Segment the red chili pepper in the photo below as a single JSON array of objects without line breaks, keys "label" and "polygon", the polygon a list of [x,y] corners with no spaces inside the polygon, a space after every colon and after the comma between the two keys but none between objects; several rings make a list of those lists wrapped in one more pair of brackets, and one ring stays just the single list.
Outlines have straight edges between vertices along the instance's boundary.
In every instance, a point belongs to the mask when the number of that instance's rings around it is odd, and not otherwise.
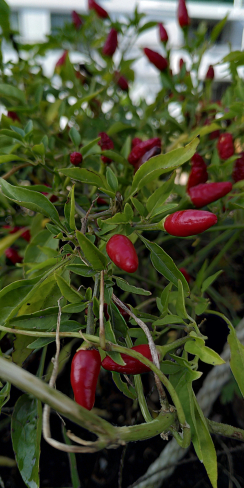
[{"label": "red chili pepper", "polygon": [[113,28],[112,28],[109,33],[107,37],[106,41],[103,48],[103,53],[104,55],[112,57],[118,45],[118,35],[117,31]]},{"label": "red chili pepper", "polygon": [[108,241],[106,245],[106,250],[108,255],[115,265],[121,269],[129,273],[134,273],[137,269],[139,264],[138,259],[135,248],[131,241],[126,236],[118,234],[114,234]]},{"label": "red chili pepper", "polygon": [[80,349],[82,350],[77,351],[72,360],[71,367],[71,373],[70,377],[71,381],[71,385],[73,390],[76,402],[88,410],[90,410],[94,407],[95,399],[96,387],[101,365],[101,358],[98,350],[93,349],[91,350],[84,350]]},{"label": "red chili pepper", "polygon": [[221,134],[218,140],[217,146],[219,157],[224,160],[226,160],[231,157],[234,153],[234,149],[233,138],[232,134],[228,133],[223,133],[225,134]]},{"label": "red chili pepper", "polygon": [[[150,371],[150,368],[142,363],[138,360],[126,354],[122,353],[121,356],[125,363],[125,365],[119,365],[108,356],[106,356],[102,362],[102,367],[107,370],[111,371],[115,371],[124,374],[132,374],[132,375],[145,373]],[[135,346],[131,348],[131,349],[142,354],[146,358],[152,361],[152,358],[149,346],[146,344],[142,345]]]},{"label": "red chili pepper", "polygon": [[73,24],[76,30],[80,29],[81,25],[82,27],[83,22],[80,16],[77,12],[73,10],[71,15],[72,17]]},{"label": "red chili pepper", "polygon": [[131,145],[132,149],[137,145],[142,142],[143,142],[142,139],[141,139],[137,137],[136,137],[132,139],[132,141]]},{"label": "red chili pepper", "polygon": [[126,77],[122,75],[117,71],[115,71],[115,81],[120,88],[124,91],[128,91],[129,89],[128,81],[127,81]]},{"label": "red chili pepper", "polygon": [[236,182],[240,181],[244,179],[244,152],[241,152],[239,156],[240,156],[235,162],[233,171],[232,176],[233,180]]},{"label": "red chili pepper", "polygon": [[82,161],[83,157],[81,153],[77,152],[74,152],[70,154],[70,163],[74,165],[74,166],[78,166]]},{"label": "red chili pepper", "polygon": [[182,237],[186,237],[201,233],[217,223],[217,216],[211,212],[191,209],[193,210],[188,210],[178,211],[166,217],[164,223],[164,227],[165,231],[172,235]]},{"label": "red chili pepper", "polygon": [[189,189],[188,193],[194,206],[200,208],[205,206],[223,197],[227,194],[232,190],[232,182],[214,182],[210,183],[200,184]]},{"label": "red chili pepper", "polygon": [[166,69],[168,65],[168,61],[160,54],[148,48],[144,48],[144,52],[147,57],[152,64],[159,70],[162,71]]},{"label": "red chili pepper", "polygon": [[185,0],[179,0],[178,7],[178,13],[177,11],[178,21],[181,28],[182,28],[186,27],[190,25],[190,18],[189,18],[187,9],[186,5]]},{"label": "red chili pepper", "polygon": [[183,275],[188,283],[190,282],[191,278],[188,272],[185,268],[181,267],[183,268],[179,268],[179,270]]},{"label": "red chili pepper", "polygon": [[107,11],[100,6],[95,0],[88,0],[88,6],[89,10],[95,10],[98,16],[103,19],[108,18],[109,15],[108,15]]},{"label": "red chili pepper", "polygon": [[[24,239],[28,242],[31,240],[31,235],[29,230],[28,229],[22,233],[21,236]],[[25,228],[23,227],[16,226],[12,228],[12,229],[9,233],[9,234],[13,234],[22,228]],[[8,225],[5,225],[2,227],[8,229],[12,227],[9,225]]]},{"label": "red chili pepper", "polygon": [[167,43],[168,39],[168,34],[165,28],[162,23],[157,24],[159,25],[159,31],[160,41],[164,43]]},{"label": "red chili pepper", "polygon": [[10,247],[11,248],[6,249],[4,252],[7,258],[14,264],[22,262],[23,258],[24,257],[21,257],[15,249]]},{"label": "red chili pepper", "polygon": [[56,63],[55,67],[63,66],[65,64],[66,58],[68,54],[68,50],[66,50],[58,60]]},{"label": "red chili pepper", "polygon": [[207,81],[207,79],[212,80],[214,79],[214,69],[212,65],[210,65],[207,71],[205,78]]},{"label": "red chili pepper", "polygon": [[204,183],[208,180],[207,166],[202,157],[197,153],[195,153],[192,158],[191,160],[192,168],[189,177],[187,185],[187,191],[192,187],[193,187],[200,184],[200,183]]},{"label": "red chili pepper", "polygon": [[134,173],[136,173],[139,168],[147,161],[154,157],[155,156],[160,154],[161,152],[161,147],[155,146],[144,154],[134,165]]},{"label": "red chili pepper", "polygon": [[97,199],[97,205],[100,206],[104,205],[108,205],[108,202],[104,199],[100,197]]},{"label": "red chili pepper", "polygon": [[[113,142],[108,135],[104,132],[100,132],[99,135],[101,138],[98,144],[101,148],[103,150],[109,150],[114,149],[114,145]],[[108,164],[112,162],[113,161],[109,158],[105,156],[101,156],[101,158],[103,162]]]},{"label": "red chili pepper", "polygon": [[143,141],[134,146],[131,152],[128,157],[128,160],[130,164],[135,165],[140,158],[148,151],[154,147],[161,147],[161,142],[160,138],[154,138]]},{"label": "red chili pepper", "polygon": [[19,121],[20,123],[20,120],[16,112],[12,111],[8,111],[7,115],[10,119],[11,117],[13,121]]}]

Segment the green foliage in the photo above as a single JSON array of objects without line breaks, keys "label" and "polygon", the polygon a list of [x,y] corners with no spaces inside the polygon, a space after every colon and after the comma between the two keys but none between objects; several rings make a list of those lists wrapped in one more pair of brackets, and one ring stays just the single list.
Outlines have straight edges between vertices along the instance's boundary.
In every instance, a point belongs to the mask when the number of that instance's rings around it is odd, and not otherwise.
[{"label": "green foliage", "polygon": [[[56,340],[55,333],[60,317],[60,337],[64,339],[58,365],[58,372],[67,367],[68,356],[75,341],[99,349],[102,356],[109,354],[117,364],[124,364],[121,353],[126,353],[146,364],[158,375],[169,395],[173,414],[166,413],[168,406],[153,421],[160,404],[148,408],[140,376],[127,380],[114,371],[112,375],[116,387],[140,409],[146,424],[125,427],[122,437],[114,433],[114,428],[92,412],[86,412],[69,400],[67,410],[72,420],[101,436],[94,450],[134,440],[142,440],[162,432],[162,420],[181,446],[187,447],[192,440],[198,458],[203,462],[213,487],[217,487],[217,467],[216,454],[208,425],[194,394],[194,384],[201,376],[201,361],[214,366],[224,364],[222,358],[206,344],[203,318],[219,314],[231,330],[228,339],[231,351],[230,366],[240,392],[244,395],[243,369],[244,365],[244,349],[230,320],[236,325],[241,317],[242,304],[239,296],[243,279],[241,267],[243,248],[244,211],[243,180],[236,182],[232,192],[223,198],[206,205],[204,209],[217,215],[218,224],[197,236],[175,237],[166,233],[162,224],[168,214],[192,208],[185,183],[191,170],[190,160],[197,150],[206,162],[209,182],[231,181],[234,166],[244,146],[243,116],[244,84],[237,69],[244,64],[243,52],[231,51],[220,63],[226,63],[231,82],[220,101],[213,100],[211,80],[200,80],[197,75],[205,51],[215,42],[227,21],[227,16],[213,28],[210,39],[206,41],[206,27],[202,23],[192,37],[185,31],[183,47],[192,63],[189,73],[184,65],[177,73],[172,73],[169,66],[159,77],[161,88],[150,105],[143,98],[135,101],[119,85],[116,70],[131,83],[134,79],[133,60],[129,54],[134,39],[157,25],[136,9],[132,16],[118,22],[98,19],[94,11],[84,16],[82,27],[77,30],[70,23],[50,35],[45,42],[34,46],[20,45],[25,54],[17,62],[0,60],[0,101],[4,111],[0,124],[0,209],[1,221],[0,252],[0,341],[7,334],[12,346],[5,355],[19,366],[19,378],[26,374],[22,366],[28,356],[46,348]],[[32,381],[16,384],[32,396],[23,395],[17,400],[12,417],[12,440],[18,466],[26,486],[38,487],[41,425],[40,391],[44,391],[42,401],[52,404],[44,387],[37,391]],[[106,243],[115,233],[129,237],[138,255],[139,265],[135,274],[110,264],[106,251]],[[140,156],[135,166],[129,163],[133,138],[144,140],[159,138],[162,146],[161,153],[143,162]],[[102,46],[112,25],[128,45],[116,61],[102,54]],[[61,49],[68,51],[63,63],[56,65],[50,78],[44,75],[40,61],[50,50]],[[131,349],[132,345],[145,344],[150,334],[160,354],[160,371],[153,363]],[[222,161],[218,153],[216,132],[232,134],[236,153]],[[3,37],[14,40],[9,23],[9,6],[0,0],[0,23]],[[0,408],[8,402],[11,386],[3,372],[0,394]],[[68,52],[81,51],[86,61],[84,65],[73,64]],[[70,154],[78,150],[83,157],[80,167],[70,165]],[[20,252],[17,264],[6,257],[7,248]],[[79,485],[74,459],[71,455],[73,484]],[[123,308],[115,305],[117,298],[129,304],[126,318]],[[180,116],[173,117],[171,103],[178,108]],[[46,368],[47,379],[51,377],[51,362]],[[103,144],[104,131],[112,141]],[[188,271],[189,279],[183,275],[182,267]],[[71,441],[65,433],[66,449]],[[170,61],[170,48],[166,46],[167,56]],[[234,393],[225,393],[225,399]]]}]

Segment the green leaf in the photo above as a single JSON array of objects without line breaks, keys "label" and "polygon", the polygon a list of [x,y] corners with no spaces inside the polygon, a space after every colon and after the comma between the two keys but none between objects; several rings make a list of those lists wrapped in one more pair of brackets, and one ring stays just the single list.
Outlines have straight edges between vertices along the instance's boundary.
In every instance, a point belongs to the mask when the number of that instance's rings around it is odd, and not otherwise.
[{"label": "green leaf", "polygon": [[230,361],[230,367],[235,378],[237,382],[243,396],[244,398],[244,377],[243,373],[244,369],[244,347],[239,340],[236,334],[236,332],[232,325],[229,322],[228,325],[230,332],[227,339],[230,347],[231,356]]},{"label": "green leaf", "polygon": [[6,129],[1,129],[0,132],[0,136],[3,135],[4,135],[11,138],[16,139],[23,144],[23,137],[18,134],[12,130]]},{"label": "green leaf", "polygon": [[146,210],[145,205],[144,205],[137,199],[133,197],[130,197],[130,198],[132,202],[132,203],[138,212],[141,216],[145,217],[147,213]]},{"label": "green leaf", "polygon": [[210,285],[211,287],[211,285],[223,271],[224,270],[219,270],[219,271],[209,277],[203,282],[201,290],[203,294],[206,290],[207,290]]},{"label": "green leaf", "polygon": [[117,133],[127,129],[131,129],[131,126],[129,124],[125,124],[121,122],[117,121],[119,122],[115,122],[107,131],[107,134],[110,136]]},{"label": "green leaf", "polygon": [[0,390],[0,414],[2,408],[8,401],[10,397],[10,394],[11,384],[7,382]]},{"label": "green leaf", "polygon": [[112,372],[112,377],[114,382],[117,387],[124,395],[133,400],[134,400],[138,397],[137,396],[135,389],[132,386],[127,383],[125,383],[122,379],[120,374],[116,372]]},{"label": "green leaf", "polygon": [[74,113],[75,110],[80,109],[82,104],[91,100],[96,97],[106,89],[106,87],[104,87],[100,89],[81,98],[74,104],[72,106],[72,112]]},{"label": "green leaf", "polygon": [[114,216],[103,221],[105,223],[108,225],[111,225],[125,223],[129,223],[128,220],[127,215],[126,217],[125,213],[117,212]]},{"label": "green leaf", "polygon": [[167,315],[163,318],[160,318],[153,323],[153,325],[157,326],[159,325],[164,326],[162,325],[177,324],[185,324],[185,323],[181,317],[174,315]]},{"label": "green leaf", "polygon": [[65,174],[64,175],[69,177],[74,180],[75,180],[98,187],[98,188],[103,187],[107,188],[107,184],[105,178],[101,175],[92,171],[88,170],[84,168],[65,168],[67,169],[63,169],[59,170],[61,174]]},{"label": "green leaf", "polygon": [[103,253],[83,234],[79,231],[76,231],[76,235],[80,246],[86,258],[94,269],[100,271],[105,269],[107,265],[107,259]]},{"label": "green leaf", "polygon": [[151,294],[151,292],[135,286],[131,285],[126,281],[123,279],[116,276],[113,278],[115,278],[117,286],[121,288],[124,291],[146,296],[150,296]]},{"label": "green leaf", "polygon": [[23,300],[33,288],[34,285],[38,282],[39,278],[30,279],[17,281],[10,284],[4,288],[0,291],[0,321],[3,325],[12,312]]},{"label": "green leaf", "polygon": [[198,356],[204,362],[208,364],[217,365],[224,364],[225,362],[217,353],[208,347],[204,344],[200,344],[199,342],[192,341],[188,341],[185,345],[185,350],[191,354]]},{"label": "green leaf", "polygon": [[153,28],[158,25],[158,23],[154,21],[149,21],[147,22],[142,26],[138,29],[138,33],[140,34],[145,31]]},{"label": "green leaf", "polygon": [[24,104],[26,103],[25,94],[24,96],[24,91],[19,89],[20,88],[15,87],[12,85],[1,83],[0,86],[0,95],[2,95],[8,97],[13,98],[19,101]]},{"label": "green leaf", "polygon": [[110,150],[103,150],[105,151],[101,151],[101,154],[109,158],[113,161],[127,166],[128,164],[127,160],[124,159],[123,156],[122,156],[118,154],[114,151]]},{"label": "green leaf", "polygon": [[172,287],[172,283],[169,283],[165,288],[162,293],[160,298],[163,309],[164,312],[168,312],[168,306],[170,295],[170,294]]},{"label": "green leaf", "polygon": [[81,137],[79,133],[75,128],[76,127],[72,127],[69,132],[69,135],[74,145],[78,148],[81,143]]},{"label": "green leaf", "polygon": [[106,176],[107,182],[111,189],[115,192],[117,191],[118,187],[118,181],[116,176],[113,171],[112,171],[110,167],[107,167],[106,174]]},{"label": "green leaf", "polygon": [[24,158],[22,158],[13,154],[8,154],[10,155],[0,155],[0,163],[4,163],[18,161],[26,161],[26,159]]},{"label": "green leaf", "polygon": [[56,280],[62,295],[66,298],[69,302],[74,303],[80,302],[84,297],[83,295],[75,290],[68,284],[66,280],[60,276],[59,275],[55,275],[55,278]]},{"label": "green leaf", "polygon": [[21,235],[23,233],[23,229],[20,230],[12,234],[9,234],[1,239],[0,240],[0,256],[2,256],[3,255],[5,250],[11,246]]},{"label": "green leaf", "polygon": [[[84,157],[90,153],[92,148],[97,145],[98,141],[102,138],[100,137],[97,138],[91,141],[87,144],[80,148],[80,151],[83,157]],[[100,149],[99,147],[99,151],[100,153]]]},{"label": "green leaf", "polygon": [[178,290],[176,304],[176,311],[179,316],[183,318],[187,318],[188,317],[185,306],[184,290],[183,289],[182,283],[179,279],[178,282]]},{"label": "green leaf", "polygon": [[185,296],[189,296],[190,292],[188,284],[186,280],[182,274],[178,269],[174,262],[170,257],[160,246],[155,243],[149,241],[140,235],[140,238],[144,243],[151,253],[151,260],[153,265],[157,271],[165,277],[165,278],[171,282],[178,288],[178,280],[180,280],[182,284]]},{"label": "green leaf", "polygon": [[13,447],[18,467],[24,482],[30,488],[37,488],[40,486],[39,475],[40,441],[41,443],[42,415],[41,402],[24,394],[16,402],[12,418],[12,422],[11,426]]},{"label": "green leaf", "polygon": [[[25,252],[24,263],[42,263],[46,261],[47,257],[46,253],[43,250],[44,247],[48,248],[53,251],[57,251],[58,246],[58,240],[53,238],[53,235],[47,230],[42,230],[36,234],[28,245]],[[57,252],[54,253],[58,255]]]},{"label": "green leaf", "polygon": [[155,207],[157,207],[161,206],[172,192],[176,173],[174,172],[173,172],[169,179],[165,182],[151,195],[147,201],[146,206],[149,213],[151,213]]},{"label": "green leaf", "polygon": [[226,23],[228,18],[228,13],[224,18],[217,23],[212,30],[211,35],[210,33],[210,38],[213,43],[215,43],[215,42],[219,36],[223,29]]},{"label": "green leaf", "polygon": [[90,267],[82,264],[72,264],[66,266],[66,269],[78,275],[86,277],[94,276],[96,273],[93,268]]},{"label": "green leaf", "polygon": [[132,208],[129,203],[126,203],[124,209],[124,214],[129,222],[131,222],[132,221],[134,216],[134,212],[133,212]]},{"label": "green leaf", "polygon": [[69,195],[70,201],[70,213],[69,224],[71,229],[74,230],[76,229],[75,220],[75,202],[74,191],[75,185],[73,185]]},{"label": "green leaf", "polygon": [[199,142],[198,137],[189,144],[183,148],[177,149],[165,154],[158,155],[153,158],[153,166],[151,160],[144,163],[135,174],[133,179],[130,196],[135,194],[141,188],[160,176],[160,175],[171,171],[177,168],[182,165],[192,157],[196,151],[196,148]]},{"label": "green leaf", "polygon": [[57,211],[54,205],[43,195],[39,193],[31,191],[25,188],[13,186],[3,179],[1,177],[0,183],[2,191],[5,196],[19,205],[49,217],[52,221],[60,226],[59,216]]},{"label": "green leaf", "polygon": [[108,306],[108,311],[110,318],[111,324],[115,333],[116,337],[118,338],[122,336],[125,337],[127,333],[127,326],[125,320],[114,303],[111,302]]},{"label": "green leaf", "polygon": [[44,156],[45,154],[45,147],[43,143],[39,144],[37,144],[32,147],[32,151],[36,154],[40,156]]}]

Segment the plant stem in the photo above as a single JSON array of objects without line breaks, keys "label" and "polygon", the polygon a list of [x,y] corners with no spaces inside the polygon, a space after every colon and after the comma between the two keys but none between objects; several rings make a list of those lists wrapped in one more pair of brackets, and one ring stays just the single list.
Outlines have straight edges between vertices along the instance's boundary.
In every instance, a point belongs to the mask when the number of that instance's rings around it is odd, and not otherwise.
[{"label": "plant stem", "polygon": [[106,348],[105,332],[104,325],[104,272],[102,269],[100,277],[100,296],[99,315],[99,332],[100,346],[104,351]]},{"label": "plant stem", "polygon": [[244,441],[244,430],[239,428],[224,424],[212,421],[213,420],[206,419],[208,425],[209,431],[213,434],[215,434],[225,436],[234,439],[242,441]]}]

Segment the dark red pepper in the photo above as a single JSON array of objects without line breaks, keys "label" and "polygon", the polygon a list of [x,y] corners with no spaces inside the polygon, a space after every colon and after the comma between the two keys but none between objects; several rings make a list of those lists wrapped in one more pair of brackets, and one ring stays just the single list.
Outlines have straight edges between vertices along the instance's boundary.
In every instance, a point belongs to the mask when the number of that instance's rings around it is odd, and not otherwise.
[{"label": "dark red pepper", "polygon": [[232,134],[228,133],[223,133],[225,134],[221,134],[218,140],[217,146],[219,157],[224,160],[226,160],[231,157],[234,153],[234,149],[233,138]]},{"label": "dark red pepper", "polygon": [[129,89],[128,81],[127,81],[126,77],[122,75],[117,71],[115,73],[115,81],[120,88],[124,91],[128,91]]},{"label": "dark red pepper", "polygon": [[24,257],[21,257],[15,249],[10,247],[11,248],[7,248],[4,252],[6,256],[13,264],[20,263],[22,262],[23,258]]},{"label": "dark red pepper", "polygon": [[131,145],[132,149],[137,145],[142,142],[143,142],[142,139],[141,139],[137,137],[136,137],[132,139],[132,141]]},{"label": "dark red pepper", "polygon": [[145,153],[134,165],[134,173],[136,173],[139,168],[147,161],[154,157],[155,156],[160,154],[161,152],[161,147],[155,146],[154,147]]},{"label": "dark red pepper", "polygon": [[138,257],[134,246],[130,240],[126,236],[118,234],[114,234],[108,241],[106,245],[106,250],[108,255],[115,265],[121,269],[129,273],[134,273],[138,268]]},{"label": "dark red pepper", "polygon": [[159,25],[159,33],[160,41],[164,43],[167,43],[168,39],[168,34],[165,28],[162,23],[157,24]]},{"label": "dark red pepper", "polygon": [[207,79],[212,80],[214,79],[214,69],[212,65],[210,65],[207,71],[205,78],[207,81]]},{"label": "dark red pepper", "polygon": [[187,185],[187,190],[191,189],[190,188],[200,184],[200,183],[204,183],[208,180],[207,166],[202,157],[202,156],[199,155],[201,154],[195,153],[192,158],[191,160],[192,168],[189,177]]},{"label": "dark red pepper", "polygon": [[76,30],[79,30],[83,23],[83,22],[80,16],[77,12],[73,10],[71,15],[72,17],[73,24]]},{"label": "dark red pepper", "polygon": [[201,233],[217,223],[217,216],[211,212],[198,210],[188,210],[178,211],[166,217],[164,223],[164,227],[165,231],[172,235],[182,237],[186,237]]},{"label": "dark red pepper", "polygon": [[200,184],[189,189],[188,193],[192,202],[195,207],[200,208],[205,206],[223,197],[227,194],[232,190],[232,182],[214,182],[210,183]]},{"label": "dark red pepper", "polygon": [[185,0],[179,0],[178,7],[177,15],[178,17],[178,21],[181,28],[182,28],[186,27],[190,25],[190,18],[189,18],[187,9],[186,5]]},{"label": "dark red pepper", "polygon": [[20,120],[16,112],[12,111],[8,111],[7,116],[13,120],[14,121],[19,121],[20,123]]},{"label": "dark red pepper", "polygon": [[74,152],[70,154],[70,163],[74,165],[74,166],[78,166],[82,161],[83,157],[81,153],[77,152]]},{"label": "dark red pepper", "polygon": [[159,70],[162,71],[166,69],[168,65],[168,63],[167,59],[157,52],[154,51],[148,48],[144,48],[144,52],[147,57],[152,64]]},{"label": "dark red pepper", "polygon": [[[28,242],[31,240],[31,235],[29,230],[28,229],[22,233],[21,236],[24,239]],[[13,234],[22,228],[25,228],[23,227],[16,226],[12,228],[12,229],[9,233],[9,234]],[[8,225],[5,225],[2,227],[8,229],[12,227],[9,225]]]},{"label": "dark red pepper", "polygon": [[88,6],[89,10],[95,10],[98,16],[104,19],[109,17],[108,12],[104,9],[94,0],[88,0]]},{"label": "dark red pepper", "polygon": [[[116,372],[124,374],[132,374],[132,375],[145,373],[151,371],[149,367],[142,363],[138,360],[126,354],[122,353],[121,356],[125,363],[125,365],[120,365],[115,362],[107,355],[102,362],[102,367],[107,370]],[[130,349],[142,354],[146,358],[152,361],[152,358],[149,346],[146,344],[135,346]]]},{"label": "dark red pepper", "polygon": [[131,152],[128,157],[128,160],[130,164],[135,165],[140,158],[148,151],[154,147],[161,147],[161,142],[160,138],[154,138],[143,141],[134,146]]},{"label": "dark red pepper", "polygon": [[55,66],[57,67],[62,66],[64,65],[68,54],[68,50],[66,50],[58,60],[59,61],[57,61]]},{"label": "dark red pepper", "polygon": [[98,350],[93,349],[91,350],[84,350],[80,349],[82,350],[77,351],[72,360],[71,367],[71,373],[70,377],[71,381],[71,385],[73,390],[76,402],[80,405],[90,411],[94,407],[95,399],[96,387],[101,365],[101,358]]},{"label": "dark red pepper", "polygon": [[241,152],[238,159],[235,162],[233,171],[232,176],[233,180],[236,182],[243,180],[244,180],[244,152]]},{"label": "dark red pepper", "polygon": [[104,205],[108,205],[108,202],[104,199],[100,197],[98,197],[97,201],[97,205],[100,206]]},{"label": "dark red pepper", "polygon": [[106,41],[103,48],[103,53],[104,55],[112,57],[118,45],[118,34],[116,30],[117,29],[112,28],[109,33],[107,37]]},{"label": "dark red pepper", "polygon": [[[108,135],[104,132],[100,132],[99,135],[101,138],[98,144],[101,148],[103,150],[110,150],[114,149],[114,145],[113,142]],[[112,160],[111,159],[107,157],[102,155],[101,158],[103,162],[108,164],[112,162]]]},{"label": "dark red pepper", "polygon": [[191,278],[188,272],[185,268],[181,267],[183,268],[179,268],[179,270],[183,275],[188,283],[190,282]]},{"label": "dark red pepper", "polygon": [[[57,196],[53,194],[54,195],[51,195],[49,199],[51,201],[49,202],[56,203],[54,202],[58,201],[58,197]],[[46,192],[42,192],[42,194],[48,198],[49,194],[49,193]],[[43,184],[46,186],[50,188],[51,188],[49,184]]]}]

